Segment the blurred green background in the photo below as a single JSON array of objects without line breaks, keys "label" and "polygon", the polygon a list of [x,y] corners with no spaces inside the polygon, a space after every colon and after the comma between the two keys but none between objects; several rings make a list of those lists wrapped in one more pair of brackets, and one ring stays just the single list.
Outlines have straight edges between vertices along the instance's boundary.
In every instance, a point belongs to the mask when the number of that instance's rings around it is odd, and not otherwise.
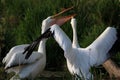
[{"label": "blurred green background", "polygon": [[[75,17],[77,20],[77,25],[78,39],[81,47],[85,47],[87,46],[96,39],[97,35],[98,37],[104,29],[109,26],[120,27],[120,1],[118,0],[1,0],[0,3],[0,60],[2,60],[2,59],[12,47],[19,44],[23,44],[30,43],[34,40],[40,35],[41,31],[41,26],[42,20],[43,20],[49,16],[50,16],[59,12],[64,8],[68,8],[69,7],[74,6],[74,9],[65,14],[68,15],[72,13],[76,13],[78,15]],[[54,40],[52,38],[47,41],[47,63],[46,70],[57,71],[55,70],[62,71],[67,71],[66,67],[66,63],[63,52],[62,50]],[[72,29],[69,21],[66,24],[61,27],[66,33],[70,38],[72,41]],[[4,72],[2,63],[0,63],[1,68],[0,69],[0,80],[5,80],[12,76],[7,74]],[[119,65],[120,61],[120,54],[117,55],[111,58]],[[99,69],[97,69],[97,72],[95,69],[95,73],[99,72]],[[66,80],[66,77],[65,79],[62,80]],[[58,80],[60,79],[55,79]],[[52,44],[52,48],[51,46]]]}]

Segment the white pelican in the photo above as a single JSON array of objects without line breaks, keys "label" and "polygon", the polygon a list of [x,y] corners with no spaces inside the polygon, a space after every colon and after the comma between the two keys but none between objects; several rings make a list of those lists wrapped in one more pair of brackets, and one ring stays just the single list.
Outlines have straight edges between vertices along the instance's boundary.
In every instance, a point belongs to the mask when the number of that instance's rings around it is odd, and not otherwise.
[{"label": "white pelican", "polygon": [[[28,45],[29,47],[29,44],[26,44],[15,46],[12,48],[3,60],[3,63],[7,64],[5,66],[6,71],[10,73],[10,72],[14,72],[16,73],[15,76],[14,76],[9,80],[13,80],[18,78],[22,79],[26,78],[33,79],[40,73],[42,72],[45,67],[46,63],[46,49],[45,47],[46,41],[45,39],[41,41],[39,45],[38,51],[34,51],[30,58],[26,60],[25,58],[25,54],[22,54],[24,50]],[[42,24],[42,32],[41,30],[42,34],[49,26],[50,20],[51,20],[49,16],[48,18],[43,21]]]},{"label": "white pelican", "polygon": [[[74,48],[72,45],[71,41],[68,37],[62,30],[59,26],[55,24],[56,25],[51,26],[48,30],[39,37],[37,41],[38,41],[38,42],[44,38],[49,38],[47,37],[53,36],[54,38],[62,49],[64,50],[64,55],[67,61],[68,70],[69,70],[71,74],[81,76],[79,77],[84,77],[85,80],[89,80],[94,77],[92,75],[89,71],[90,67],[93,66],[97,66],[103,63],[110,57],[109,53],[110,53],[114,50],[118,50],[114,48],[116,47],[117,49],[116,43],[120,41],[118,40],[120,35],[118,35],[117,29],[113,27],[109,27],[105,29],[105,30],[92,44],[85,48]],[[34,45],[38,45],[33,43],[33,45],[31,47]]]},{"label": "white pelican", "polygon": [[[109,75],[112,79],[113,75],[115,78],[119,78],[120,74],[119,75],[120,70],[119,72],[119,67],[110,59],[109,59],[102,64],[103,66],[109,74]],[[77,22],[75,18],[73,17],[71,20],[71,24],[73,32],[73,40],[72,45],[73,47],[80,48],[77,37],[77,30],[76,32],[77,28]]]},{"label": "white pelican", "polygon": [[[42,72],[45,67],[46,63],[46,51],[45,47],[46,39],[44,39],[40,42],[39,46],[38,51],[34,51],[33,53],[29,58],[29,55],[23,54],[24,50],[27,49],[28,45],[29,47],[29,44],[19,45],[12,48],[3,60],[4,65],[5,63],[5,68],[7,72],[14,72],[17,74],[11,78],[11,80],[14,79],[18,78],[22,79],[24,78],[33,79],[41,72]],[[61,14],[73,8],[69,8],[67,9],[66,9],[63,11],[53,16],[48,17],[47,19],[43,20],[42,25],[42,29],[41,33],[45,33],[43,32],[47,30],[46,29],[50,28],[48,27],[54,24],[58,24],[59,26],[63,24],[71,18],[71,17],[66,19],[65,17],[59,18],[54,18]],[[28,57],[25,57],[26,56]]]}]

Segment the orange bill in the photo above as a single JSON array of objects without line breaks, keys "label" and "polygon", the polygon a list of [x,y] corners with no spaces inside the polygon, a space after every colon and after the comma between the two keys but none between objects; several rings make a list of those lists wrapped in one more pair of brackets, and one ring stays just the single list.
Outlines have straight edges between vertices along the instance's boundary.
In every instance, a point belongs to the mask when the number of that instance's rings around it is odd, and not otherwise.
[{"label": "orange bill", "polygon": [[75,7],[71,7],[66,9],[65,9],[62,11],[52,16],[51,19],[53,20],[50,25],[51,26],[54,24],[56,24],[60,26],[62,25],[69,20],[77,14],[73,14],[68,16],[58,17],[60,15],[74,8]]},{"label": "orange bill", "polygon": [[71,15],[58,18],[55,18],[53,22],[52,21],[51,25],[56,24],[60,26],[61,26],[68,21],[73,17],[77,15],[75,14],[73,14]]},{"label": "orange bill", "polygon": [[70,10],[74,8],[73,5],[72,7],[65,9],[62,11],[52,16],[52,18],[54,18]]}]

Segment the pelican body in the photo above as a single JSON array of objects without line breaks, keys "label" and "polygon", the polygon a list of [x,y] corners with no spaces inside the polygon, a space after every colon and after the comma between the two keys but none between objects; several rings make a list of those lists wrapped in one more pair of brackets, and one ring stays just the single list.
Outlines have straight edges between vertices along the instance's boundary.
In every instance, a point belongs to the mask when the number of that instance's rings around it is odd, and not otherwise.
[{"label": "pelican body", "polygon": [[[3,62],[5,65],[5,67],[6,71],[10,73],[10,72],[14,72],[17,74],[11,78],[11,80],[16,78],[16,75],[18,75],[20,79],[28,78],[29,79],[33,79],[40,73],[44,70],[46,63],[46,50],[45,46],[46,42],[46,39],[43,39],[40,43],[38,49],[38,51],[34,51],[32,55],[31,55],[29,59],[25,59],[26,54],[23,54],[24,51],[26,47],[27,47],[31,44],[26,44],[14,46],[9,52],[3,60]],[[47,18],[44,20],[43,19],[42,25],[42,29],[41,33],[44,33],[42,32],[46,31],[47,27],[48,29],[51,21],[50,17],[49,17]]]},{"label": "pelican body", "polygon": [[[105,62],[110,56],[109,52],[110,53],[115,49],[112,47],[115,47],[117,43],[118,41],[119,43],[119,38],[118,34],[117,29],[113,27],[109,27],[105,29],[105,30],[92,44],[85,48],[81,48],[75,47],[72,46],[72,42],[71,41],[68,37],[59,26],[55,24],[56,25],[51,26],[47,31],[40,36],[42,38],[49,38],[47,37],[53,36],[56,41],[62,49],[63,49],[65,58],[66,58],[68,70],[69,70],[71,74],[81,76],[79,77],[84,77],[85,80],[89,80],[94,77],[93,76],[89,71],[89,69],[93,66],[97,66]],[[37,45],[36,43],[35,45]],[[49,33],[49,36],[48,35]]]}]

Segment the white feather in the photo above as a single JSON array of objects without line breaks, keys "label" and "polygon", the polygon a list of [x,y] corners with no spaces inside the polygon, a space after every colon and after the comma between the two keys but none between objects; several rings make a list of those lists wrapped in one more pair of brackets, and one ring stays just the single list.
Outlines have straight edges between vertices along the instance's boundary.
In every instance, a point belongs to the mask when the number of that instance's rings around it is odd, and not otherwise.
[{"label": "white feather", "polygon": [[[94,42],[89,46],[87,48],[90,52],[91,53],[90,57],[92,61],[91,60],[91,64],[99,65],[105,61],[106,59],[106,58],[110,57],[108,56],[107,52],[108,54],[108,52],[111,48],[117,39],[117,34],[116,29],[112,27],[108,27]],[[109,57],[105,57],[107,56]]]},{"label": "white feather", "polygon": [[19,51],[21,52],[14,53],[11,58],[7,65],[4,67],[7,68],[15,65],[19,65],[17,66],[22,65],[30,64],[35,62],[44,56],[42,54],[37,52],[33,52],[29,58],[27,59],[25,59],[25,54],[21,54],[24,52]]},{"label": "white feather", "polygon": [[2,61],[2,62],[7,64],[10,60],[13,54],[17,52],[22,51],[26,48],[25,47],[29,46],[29,44],[22,44],[24,45],[19,45],[15,46],[12,48],[11,49],[7,54]]},{"label": "white feather", "polygon": [[72,46],[76,48],[80,48],[77,37],[77,30],[76,32],[77,26],[77,22],[75,18],[72,18],[70,23],[71,23],[72,28],[73,32],[73,39]]},{"label": "white feather", "polygon": [[[108,52],[111,48],[115,42],[117,38],[116,34],[116,29],[111,27],[109,27],[94,41],[91,45],[86,48],[81,48],[73,47],[71,41],[67,36],[60,28],[58,25],[55,25],[51,26],[51,33],[52,31],[54,33],[54,37],[57,42],[64,51],[64,54],[67,61],[67,65],[70,72],[70,73],[74,75],[75,74],[79,75],[81,78],[82,76],[83,75],[86,80],[89,79],[93,78],[92,74],[89,71],[90,67],[92,66],[96,66],[102,64],[106,59],[107,61],[108,56]],[[81,74],[82,72],[82,75]]]},{"label": "white feather", "polygon": [[[5,68],[16,65],[17,63],[18,65],[18,66],[13,67],[6,70],[6,71],[10,73],[10,72],[14,72],[17,74],[15,74],[14,78],[13,76],[12,79],[15,78],[15,76],[18,76],[20,77],[18,78],[25,79],[23,78],[33,79],[40,73],[44,70],[46,63],[46,50],[45,46],[46,42],[46,39],[43,39],[40,43],[38,49],[38,51],[34,51],[30,57],[26,60],[25,57],[25,53],[23,56],[22,52],[23,52],[25,47],[29,45],[28,44],[26,45],[19,45],[12,48],[3,60],[3,63],[7,63],[6,64]],[[41,33],[43,33],[45,31],[49,28],[50,22],[52,22],[52,21],[51,17],[46,18],[48,19],[43,20],[42,25],[42,29]],[[22,64],[20,65],[18,64]]]}]

